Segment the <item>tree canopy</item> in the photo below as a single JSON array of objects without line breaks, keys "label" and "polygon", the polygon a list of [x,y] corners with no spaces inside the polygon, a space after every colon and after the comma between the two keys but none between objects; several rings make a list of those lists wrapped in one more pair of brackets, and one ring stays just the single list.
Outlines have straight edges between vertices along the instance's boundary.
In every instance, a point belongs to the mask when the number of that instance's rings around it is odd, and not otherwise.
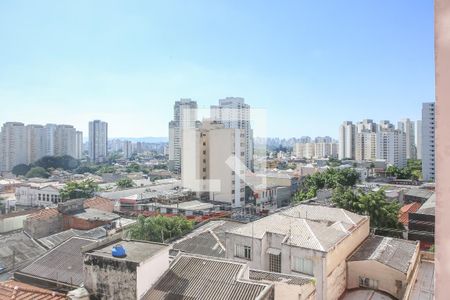
[{"label": "tree canopy", "polygon": [[33,163],[34,166],[41,167],[45,169],[56,169],[73,170],[77,168],[80,164],[79,160],[76,159],[71,156],[67,155],[62,155],[64,156],[45,156]]},{"label": "tree canopy", "polygon": [[42,178],[46,178],[50,177],[50,175],[47,171],[47,170],[41,167],[33,167],[27,172],[25,176],[28,178],[37,178],[35,177]]},{"label": "tree canopy", "polygon": [[400,168],[396,166],[389,166],[386,170],[386,175],[389,176],[395,177],[398,179],[405,179],[418,180],[422,178],[422,164],[420,160],[411,159],[407,161],[407,166],[403,168]]},{"label": "tree canopy", "polygon": [[386,199],[385,191],[383,189],[373,192],[364,192],[361,190],[354,190],[349,187],[338,186],[333,192],[332,201],[339,207],[358,214],[370,216],[371,227],[382,228],[388,228],[401,229],[402,227],[398,220],[398,213],[401,205],[395,201],[389,203]]},{"label": "tree canopy", "polygon": [[15,166],[14,166],[12,170],[12,173],[17,176],[25,176],[30,170],[31,168],[32,167],[26,164],[20,164]]},{"label": "tree canopy", "polygon": [[353,186],[357,183],[359,179],[359,175],[354,169],[350,168],[344,168],[340,169],[336,168],[329,168],[324,172],[320,172],[309,175],[305,177],[301,185],[300,191],[294,196],[294,201],[298,202],[301,201],[313,198],[316,196],[318,190],[326,188],[329,189],[333,189],[338,186],[342,186],[349,187]]},{"label": "tree canopy", "polygon": [[87,179],[80,182],[73,181],[66,184],[60,192],[60,195],[63,200],[67,200],[81,198],[88,198],[93,197],[96,191],[98,191],[98,184],[91,179]]},{"label": "tree canopy", "polygon": [[180,236],[192,230],[193,226],[193,222],[186,219],[186,218],[178,216],[172,217],[168,217],[160,215],[154,217],[150,217],[146,218],[144,216],[140,215],[137,220],[137,223],[130,228],[129,232],[132,239],[145,240],[157,242],[163,242],[168,239]]},{"label": "tree canopy", "polygon": [[135,184],[133,180],[129,178],[126,177],[121,179],[116,182],[117,187],[120,189],[130,188],[135,186]]}]

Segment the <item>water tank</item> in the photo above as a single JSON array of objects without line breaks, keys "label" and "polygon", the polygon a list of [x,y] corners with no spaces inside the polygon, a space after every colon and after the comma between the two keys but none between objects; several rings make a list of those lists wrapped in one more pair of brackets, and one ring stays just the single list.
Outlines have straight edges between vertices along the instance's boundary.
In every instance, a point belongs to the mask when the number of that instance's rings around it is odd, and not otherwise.
[{"label": "water tank", "polygon": [[124,247],[122,245],[118,244],[118,245],[113,246],[112,251],[112,256],[115,257],[122,258],[126,256],[126,252]]}]

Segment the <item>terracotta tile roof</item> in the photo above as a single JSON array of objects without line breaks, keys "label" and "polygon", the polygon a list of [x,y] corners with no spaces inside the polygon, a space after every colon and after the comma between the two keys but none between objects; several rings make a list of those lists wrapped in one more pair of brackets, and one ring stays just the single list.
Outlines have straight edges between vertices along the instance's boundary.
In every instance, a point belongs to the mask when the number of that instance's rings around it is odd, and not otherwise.
[{"label": "terracotta tile roof", "polygon": [[47,219],[58,215],[59,213],[57,209],[58,208],[44,208],[46,209],[42,209],[28,216],[27,219]]},{"label": "terracotta tile roof", "polygon": [[58,300],[67,299],[67,297],[63,294],[40,288],[13,280],[8,280],[10,281],[0,282],[0,300],[8,300],[12,299],[19,300],[25,300],[29,299],[32,300],[36,299],[41,300]]},{"label": "terracotta tile roof", "polygon": [[111,200],[101,197],[97,196],[86,200],[84,203],[84,208],[94,208],[100,210],[109,212],[113,212],[114,208],[114,204]]},{"label": "terracotta tile roof", "polygon": [[417,211],[418,211],[421,206],[421,204],[416,202],[412,202],[412,203],[402,206],[399,212],[399,222],[406,226],[408,225],[409,219],[409,213],[413,213]]}]

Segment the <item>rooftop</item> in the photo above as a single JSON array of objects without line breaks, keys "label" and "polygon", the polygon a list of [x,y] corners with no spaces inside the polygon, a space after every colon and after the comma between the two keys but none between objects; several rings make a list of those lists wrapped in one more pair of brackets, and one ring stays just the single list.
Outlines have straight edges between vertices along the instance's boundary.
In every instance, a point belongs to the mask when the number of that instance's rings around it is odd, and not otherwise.
[{"label": "rooftop", "polygon": [[227,261],[182,255],[171,266],[170,268],[146,294],[142,299],[147,300],[178,299],[201,300],[224,300],[228,299],[239,300],[253,300],[262,295],[271,288],[271,285],[267,284],[253,282],[249,280],[241,279],[246,267],[244,264]]},{"label": "rooftop", "polygon": [[0,300],[20,299],[24,300],[28,299],[33,300],[33,299],[46,300],[61,300],[66,299],[65,295],[60,293],[45,289],[35,287],[27,284],[12,280],[9,280],[4,282],[0,282]]},{"label": "rooftop", "polygon": [[421,207],[416,213],[420,214],[435,215],[436,197],[436,196],[434,193]]},{"label": "rooftop", "polygon": [[33,241],[32,239],[22,232],[16,232],[18,231],[0,235],[0,267],[6,268],[6,270],[12,270],[16,268],[19,268],[29,262],[36,258],[45,252],[45,249]]},{"label": "rooftop", "polygon": [[111,200],[97,196],[98,197],[95,197],[85,200],[84,205],[85,208],[93,208],[98,209],[104,211],[113,212],[114,207],[114,203]]},{"label": "rooftop", "polygon": [[370,235],[347,261],[355,261],[374,260],[399,271],[406,274],[412,262],[413,257],[418,249],[418,242],[394,238]]},{"label": "rooftop", "polygon": [[313,282],[314,278],[306,276],[298,275],[286,274],[270,272],[258,270],[250,270],[250,274],[249,276],[251,280],[271,282],[282,282],[291,285],[302,285],[307,284]]},{"label": "rooftop", "polygon": [[51,249],[59,245],[69,239],[73,237],[84,237],[92,239],[100,239],[107,236],[106,228],[105,230],[103,227],[99,227],[89,230],[83,230],[69,229],[49,236],[41,238],[38,241],[47,248]]},{"label": "rooftop", "polygon": [[186,253],[217,257],[225,257],[225,232],[242,225],[240,222],[228,221],[220,220],[222,221],[211,221],[205,225],[197,229],[185,237],[179,240],[173,245],[173,249]]},{"label": "rooftop", "polygon": [[409,221],[409,213],[413,213],[417,211],[421,206],[421,204],[417,202],[412,202],[412,203],[402,206],[399,213],[399,222],[403,223],[402,224],[407,226]]},{"label": "rooftop", "polygon": [[408,189],[404,194],[406,196],[410,196],[417,197],[421,198],[426,199],[430,198],[434,193],[435,192],[427,189],[414,188],[410,188],[412,189]]},{"label": "rooftop", "polygon": [[155,206],[159,207],[176,209],[185,210],[195,211],[208,210],[214,208],[216,205],[210,203],[204,202],[197,200],[191,200],[193,201],[179,202],[181,203],[170,204],[154,203],[142,204],[145,206]]},{"label": "rooftop", "polygon": [[[164,249],[168,248],[168,245],[159,243],[139,241],[129,240],[119,240],[99,247],[94,249],[87,252],[90,255],[102,257],[111,259],[115,260],[128,261],[138,263],[142,262],[158,253],[160,251]],[[122,245],[126,251],[126,257],[122,258],[112,256],[112,248],[118,244]]]},{"label": "rooftop", "polygon": [[101,210],[92,208],[86,208],[84,211],[78,212],[72,215],[77,218],[91,221],[95,220],[104,221],[112,221],[120,218],[120,216],[116,214]]},{"label": "rooftop", "polygon": [[369,217],[358,215],[342,209],[324,206],[304,205],[299,205],[294,207],[287,209],[233,229],[229,231],[231,233],[260,239],[268,232],[285,235],[284,243],[300,247],[323,251],[327,251],[348,235],[361,222]]},{"label": "rooftop", "polygon": [[83,281],[83,258],[81,248],[93,242],[93,240],[79,237],[73,237],[46,253],[24,268],[15,273],[15,276],[37,277],[45,281],[55,281],[73,286],[79,286]]}]

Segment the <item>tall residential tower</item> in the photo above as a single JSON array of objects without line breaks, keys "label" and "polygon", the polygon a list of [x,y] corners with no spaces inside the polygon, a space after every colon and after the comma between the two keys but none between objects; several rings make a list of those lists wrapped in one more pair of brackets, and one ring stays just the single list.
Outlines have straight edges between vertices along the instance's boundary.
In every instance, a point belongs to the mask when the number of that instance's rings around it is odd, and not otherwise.
[{"label": "tall residential tower", "polygon": [[106,161],[107,157],[108,133],[108,123],[98,120],[93,121],[89,122],[89,157],[91,161],[97,163]]}]

